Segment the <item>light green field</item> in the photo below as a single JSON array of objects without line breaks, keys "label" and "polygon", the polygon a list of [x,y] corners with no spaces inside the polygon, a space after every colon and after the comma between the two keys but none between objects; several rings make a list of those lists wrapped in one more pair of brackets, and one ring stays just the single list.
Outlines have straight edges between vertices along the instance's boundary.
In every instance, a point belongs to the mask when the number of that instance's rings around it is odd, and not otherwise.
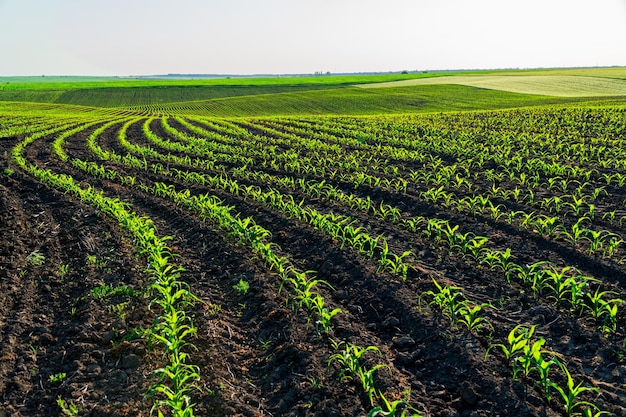
[{"label": "light green field", "polygon": [[626,79],[617,78],[618,72],[614,72],[611,77],[576,75],[538,75],[534,74],[512,75],[456,75],[441,77],[405,80],[364,85],[358,85],[362,88],[383,88],[430,85],[453,84],[525,94],[541,95],[559,97],[597,97],[620,96],[626,95]]},{"label": "light green field", "polygon": [[91,108],[117,108],[161,114],[194,114],[228,117],[316,114],[336,114],[359,115],[500,109],[550,105],[626,106],[626,67],[600,68],[511,70],[487,70],[468,72],[427,72],[408,74],[345,75],[285,77],[204,79],[197,80],[161,79],[136,79],[81,77],[0,77],[0,102],[23,102],[73,105]]},{"label": "light green field", "polygon": [[318,90],[221,98],[173,103],[160,103],[131,107],[132,110],[166,114],[193,114],[226,117],[316,114],[321,115],[346,114],[357,115],[473,110],[482,109],[497,109],[557,104],[564,105],[589,101],[589,99],[522,94],[490,89],[478,88],[469,86],[440,84],[378,89],[346,88]]}]

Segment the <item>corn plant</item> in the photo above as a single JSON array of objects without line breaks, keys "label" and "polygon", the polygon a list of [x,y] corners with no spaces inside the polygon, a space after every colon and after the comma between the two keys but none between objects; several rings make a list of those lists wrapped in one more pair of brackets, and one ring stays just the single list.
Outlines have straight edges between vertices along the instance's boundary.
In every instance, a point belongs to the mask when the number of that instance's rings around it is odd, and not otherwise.
[{"label": "corn plant", "polygon": [[26,259],[29,265],[34,266],[41,266],[45,264],[46,258],[42,253],[37,250],[35,250],[28,255]]},{"label": "corn plant", "polygon": [[552,397],[551,390],[553,387],[553,383],[550,377],[550,370],[555,365],[562,366],[561,362],[557,359],[553,357],[548,360],[544,358],[540,349],[538,349],[533,351],[533,365],[538,374],[538,380],[535,384],[540,386],[548,402],[550,402]]},{"label": "corn plant", "polygon": [[61,412],[65,415],[72,417],[78,416],[78,415],[81,411],[81,409],[72,401],[71,400],[69,404],[59,395],[56,400],[57,404],[61,410]]},{"label": "corn plant", "polygon": [[50,375],[48,380],[49,380],[51,384],[57,385],[62,383],[62,381],[66,378],[67,374],[64,372],[59,373]]},{"label": "corn plant", "polygon": [[377,416],[385,417],[389,416],[390,417],[420,417],[419,411],[411,406],[405,399],[390,401],[379,391],[378,395],[384,403],[375,407],[367,413],[367,417],[379,417]]},{"label": "corn plant", "polygon": [[532,287],[537,293],[541,293],[544,288],[549,288],[554,292],[550,297],[555,299],[555,305],[556,305],[565,300],[568,293],[572,291],[571,289],[572,285],[576,281],[572,278],[566,276],[569,271],[575,269],[572,267],[567,267],[559,269],[553,267],[543,270],[543,277],[546,278],[537,281],[542,283]]},{"label": "corn plant", "polygon": [[318,335],[325,334],[330,334],[332,330],[330,323],[331,319],[336,315],[342,312],[341,308],[336,308],[330,311],[325,305],[324,299],[321,295],[317,294],[313,297],[312,304],[312,308],[316,315],[317,315],[317,319],[315,323],[316,332]]},{"label": "corn plant", "polygon": [[552,216],[540,215],[534,222],[534,227],[533,232],[552,238],[558,236],[560,232],[560,228],[562,231],[562,225],[558,216]]},{"label": "corn plant", "polygon": [[481,263],[484,263],[488,265],[490,269],[495,270],[501,270],[505,274],[508,282],[510,279],[510,274],[515,270],[517,266],[513,260],[513,256],[510,248],[507,248],[503,251],[491,250],[487,249],[482,252],[482,258]]},{"label": "corn plant", "polygon": [[485,357],[486,359],[490,351],[494,348],[499,348],[505,356],[511,362],[513,369],[513,378],[516,379],[519,372],[522,368],[518,367],[519,362],[518,357],[524,354],[525,349],[529,349],[530,340],[534,333],[536,326],[527,327],[522,324],[519,324],[509,332],[507,339],[508,345],[502,344],[492,344],[487,350]]},{"label": "corn plant", "polygon": [[593,282],[597,282],[598,280],[591,277],[581,275],[577,274],[576,276],[569,278],[569,287],[570,298],[569,300],[572,310],[579,310],[580,314],[584,311],[584,307],[585,297],[589,292],[589,284]]},{"label": "corn plant", "polygon": [[377,352],[382,359],[382,355],[380,349],[375,346],[369,346],[365,348],[344,341],[338,342],[331,340],[334,349],[337,350],[343,346],[343,350],[330,356],[328,363],[328,368],[333,363],[339,364],[339,381],[346,381],[358,376],[362,387],[372,406],[376,391],[373,378],[376,371],[383,368],[388,368],[388,366],[383,364],[377,364],[370,368],[367,367],[362,359],[367,352]]},{"label": "corn plant", "polygon": [[339,367],[339,381],[345,381],[350,379],[357,373],[357,369],[361,366],[359,362],[365,353],[370,352],[377,352],[382,359],[382,354],[377,346],[369,346],[364,348],[346,341],[342,341],[338,342],[331,339],[331,343],[334,350],[337,350],[343,346],[343,351],[331,355],[328,361],[328,368],[334,362],[338,363]]},{"label": "corn plant", "polygon": [[387,270],[392,273],[398,275],[402,280],[406,280],[410,265],[403,260],[410,258],[415,254],[411,251],[406,251],[400,255],[388,251],[387,241],[384,241],[384,246],[381,250],[378,272]]},{"label": "corn plant", "polygon": [[479,304],[475,304],[466,299],[462,292],[460,287],[450,286],[442,286],[433,278],[433,282],[438,291],[426,291],[418,298],[418,305],[421,305],[421,298],[424,296],[429,296],[433,298],[429,305],[435,305],[442,310],[443,314],[450,319],[453,324],[460,323],[466,326],[470,332],[478,332],[487,328],[494,329],[486,318],[478,316],[484,307],[494,307],[487,303]]},{"label": "corn plant", "polygon": [[[583,413],[587,413],[588,416],[592,409],[600,412],[602,414],[598,406],[588,401],[577,400],[581,394],[588,391],[597,392],[600,390],[595,387],[591,387],[583,386],[582,382],[576,385],[570,373],[564,364],[558,363],[558,364],[566,378],[566,386],[562,387],[553,382],[549,382],[550,387],[554,389],[560,396],[564,403],[564,410],[567,416],[583,415]],[[577,412],[576,409],[582,409],[582,412]],[[589,411],[584,411],[586,409]]]},{"label": "corn plant", "polygon": [[602,216],[602,219],[608,221],[610,225],[614,225],[616,217],[616,210],[612,210],[612,211],[605,212]]},{"label": "corn plant", "polygon": [[504,205],[500,204],[494,205],[491,201],[488,208],[489,214],[489,215],[492,219],[497,221],[502,217],[505,215],[505,211],[502,209],[506,209]]},{"label": "corn plant", "polygon": [[589,311],[592,317],[599,323],[601,323],[601,328],[606,334],[614,333],[617,329],[617,306],[625,301],[619,298],[605,299],[618,294],[612,291],[601,291],[598,287],[595,292],[587,292],[586,294],[588,302],[585,306]]},{"label": "corn plant", "polygon": [[461,247],[465,254],[469,252],[472,257],[474,261],[479,262],[482,258],[482,254],[486,249],[482,247],[488,242],[488,238],[484,236],[475,236],[466,245]]},{"label": "corn plant", "polygon": [[383,203],[381,202],[378,209],[378,215],[384,220],[388,220],[393,223],[397,221],[402,218],[401,213],[399,209]]},{"label": "corn plant", "polygon": [[603,253],[603,256],[610,258],[614,255],[616,250],[624,243],[624,240],[617,236],[613,236],[609,241],[607,246]]},{"label": "corn plant", "polygon": [[421,297],[426,296],[432,297],[433,299],[429,304],[433,304],[440,308],[445,316],[449,318],[453,323],[456,322],[457,316],[461,307],[461,302],[464,298],[460,287],[450,286],[442,286],[433,278],[433,282],[437,289],[437,291],[430,290],[424,293],[419,297],[418,304],[421,304]]},{"label": "corn plant", "polygon": [[[514,360],[517,364],[521,365],[519,369],[523,370],[525,375],[528,376],[533,369],[533,368],[539,361],[543,361],[542,356],[545,353],[551,353],[550,351],[542,349],[546,342],[545,338],[541,338],[532,343],[528,343],[523,346],[521,354],[517,356]],[[546,381],[541,385],[545,385]]]},{"label": "corn plant", "polygon": [[458,321],[466,326],[469,331],[474,333],[478,333],[486,329],[493,331],[494,329],[492,324],[485,318],[478,315],[486,307],[494,308],[491,304],[487,303],[477,304],[473,304],[467,300],[464,300],[461,307],[458,312],[459,317]]},{"label": "corn plant", "polygon": [[571,226],[570,231],[566,230],[559,232],[557,236],[563,238],[567,242],[573,246],[574,246],[584,238],[587,234],[587,228],[580,226],[583,221],[590,220],[586,217],[581,217]]}]

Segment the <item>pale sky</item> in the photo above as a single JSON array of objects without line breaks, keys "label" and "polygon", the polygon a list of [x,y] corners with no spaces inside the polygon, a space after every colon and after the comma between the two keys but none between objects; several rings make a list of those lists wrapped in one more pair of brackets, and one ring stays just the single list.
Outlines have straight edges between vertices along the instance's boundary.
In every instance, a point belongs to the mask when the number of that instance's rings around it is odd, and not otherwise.
[{"label": "pale sky", "polygon": [[626,65],[626,0],[266,0],[0,0],[0,76],[25,75],[142,75],[175,73],[236,74],[291,74],[321,72],[377,72],[410,70],[518,68]]}]

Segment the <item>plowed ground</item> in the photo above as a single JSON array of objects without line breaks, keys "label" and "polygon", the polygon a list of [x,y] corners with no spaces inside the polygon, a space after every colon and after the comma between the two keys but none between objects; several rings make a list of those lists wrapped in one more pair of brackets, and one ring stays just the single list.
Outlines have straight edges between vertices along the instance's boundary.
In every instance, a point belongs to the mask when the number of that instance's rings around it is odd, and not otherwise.
[{"label": "plowed ground", "polygon": [[[17,171],[0,179],[0,416],[60,416],[57,397],[76,402],[85,416],[148,416],[152,402],[145,394],[156,380],[150,374],[162,363],[161,348],[133,334],[133,328],[150,328],[156,316],[143,296],[94,297],[91,290],[101,285],[127,285],[139,292],[146,287],[143,258],[137,256],[117,224],[74,199],[49,189]],[[111,182],[94,179],[51,156],[50,137],[29,148],[27,158],[60,173],[67,173],[131,204],[134,211],[151,217],[162,235],[172,236],[171,246],[186,271],[183,278],[201,301],[191,311],[198,331],[190,361],[200,367],[202,391],[193,394],[198,416],[365,416],[371,407],[357,380],[339,382],[337,368],[327,362],[334,351],[327,338],[319,337],[302,312],[290,308],[276,278],[251,252],[211,225],[165,200]],[[377,345],[382,353],[368,356],[370,364],[384,363],[390,367],[376,372],[376,387],[393,400],[410,394],[410,402],[426,416],[562,416],[558,402],[549,405],[529,378],[512,379],[511,367],[499,353],[484,358],[491,339],[451,326],[448,320],[418,296],[433,286],[428,271],[411,271],[406,282],[377,271],[376,263],[363,258],[307,225],[248,200],[221,191],[193,186],[194,192],[210,192],[272,232],[272,240],[286,250],[301,270],[314,270],[336,290],[321,289],[328,304],[344,311],[333,319],[335,337],[364,346]],[[496,329],[494,339],[503,340],[516,323],[534,324],[549,346],[567,357],[568,367],[577,381],[585,381],[601,389],[585,398],[618,415],[626,410],[626,366],[617,342],[605,338],[593,324],[513,288],[490,271],[368,215],[350,213],[379,234],[383,233],[400,253],[409,246],[427,268],[454,280],[472,300],[499,303],[486,314]],[[523,263],[549,259],[599,273],[613,286],[624,289],[624,266],[594,259],[522,231],[500,229],[501,237]],[[467,217],[374,189],[365,192],[376,202],[383,200],[410,213],[445,216],[477,233],[503,227],[480,217]],[[83,145],[87,132],[71,137],[66,148],[73,158],[94,159]],[[19,138],[0,139],[0,172],[9,166],[7,153]],[[141,171],[127,171],[145,182],[166,181],[184,189],[191,186]],[[114,128],[100,137],[102,148],[119,151]],[[346,209],[323,201],[310,200],[319,210],[341,212]],[[128,131],[133,143],[145,143],[139,122]],[[250,290],[243,296],[232,287],[241,279],[250,282]],[[49,376],[62,372],[68,376],[60,383],[50,382]],[[41,265],[28,256],[35,252],[45,257]]]}]

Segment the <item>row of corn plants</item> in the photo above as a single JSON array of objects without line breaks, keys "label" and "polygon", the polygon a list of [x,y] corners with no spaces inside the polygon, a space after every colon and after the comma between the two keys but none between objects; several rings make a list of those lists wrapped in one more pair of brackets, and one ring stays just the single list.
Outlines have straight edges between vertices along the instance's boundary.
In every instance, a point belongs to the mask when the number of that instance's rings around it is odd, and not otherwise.
[{"label": "row of corn plants", "polygon": [[[178,169],[170,171],[166,169],[161,165],[153,165],[152,171],[163,175],[170,175],[174,171],[176,178],[224,190],[230,193],[243,196],[277,209],[288,215],[305,221],[315,228],[340,241],[342,247],[347,244],[368,258],[377,257],[378,272],[387,271],[406,279],[411,265],[407,262],[413,255],[409,250],[399,255],[390,251],[388,243],[384,236],[372,237],[360,227],[353,226],[354,220],[344,216],[331,213],[323,214],[314,209],[295,202],[292,195],[285,195],[274,189],[264,192],[259,187],[251,186],[242,186],[235,180],[230,179],[226,174],[214,175],[198,173],[189,173]],[[125,140],[125,130],[134,121],[129,121],[120,129],[119,137],[123,146],[144,156],[160,159],[164,159],[163,155],[152,149],[131,144]],[[168,155],[167,160],[174,159]],[[187,161],[178,161],[182,163]]]},{"label": "row of corn plants", "polygon": [[[615,332],[617,325],[617,305],[623,302],[612,291],[590,290],[589,284],[597,280],[578,273],[566,274],[577,270],[571,267],[558,268],[547,262],[539,262],[532,266],[520,266],[510,260],[510,252],[494,251],[483,248],[488,238],[470,233],[460,233],[457,226],[452,226],[446,220],[417,218],[405,220],[397,209],[381,203],[379,209],[373,205],[373,213],[384,220],[401,221],[408,228],[415,231],[420,223],[425,223],[424,234],[448,245],[451,249],[455,249],[465,255],[471,255],[476,261],[488,264],[491,268],[504,270],[509,280],[511,271],[515,270],[523,283],[531,288],[536,296],[545,295],[550,298],[554,298],[556,304],[567,304],[571,309],[580,313],[586,312],[595,320],[601,323],[601,328],[607,333]],[[316,212],[307,215],[301,204],[296,204],[292,197],[285,200],[275,189],[264,193],[259,189],[243,186],[244,194],[264,203],[269,204],[288,214],[306,221],[337,239],[343,246],[346,242],[366,256],[373,257],[375,249],[379,255],[379,271],[387,269],[405,279],[410,265],[402,261],[406,258],[413,254],[409,250],[401,255],[390,253],[384,237],[371,238],[358,227],[352,226],[349,218],[334,215],[329,223],[327,215],[320,215]],[[193,179],[202,178],[201,183],[239,194],[241,186],[222,175],[218,177],[195,173]],[[319,188],[325,192],[326,196],[346,196],[340,190],[322,182]],[[372,205],[357,198],[351,198],[351,202],[356,202],[372,209]],[[233,171],[245,176],[246,169],[235,169]],[[301,188],[305,188],[304,180],[300,180]],[[178,178],[183,176],[179,170]],[[316,188],[309,185],[308,190]]]},{"label": "row of corn plants", "polygon": [[[315,323],[316,334],[327,336],[332,333],[331,320],[336,314],[342,313],[340,308],[330,310],[325,304],[323,296],[316,289],[322,287],[332,288],[326,281],[313,277],[314,271],[299,272],[286,257],[277,255],[277,247],[268,240],[271,234],[249,218],[242,219],[231,214],[232,208],[224,205],[218,198],[208,194],[192,196],[187,189],[179,192],[171,185],[156,183],[150,186],[138,182],[138,187],[145,191],[160,197],[168,198],[196,213],[202,218],[216,223],[239,241],[251,247],[264,261],[267,267],[278,274],[281,282],[279,292],[288,284],[290,289],[288,299],[294,308],[304,309]],[[396,411],[402,410],[404,416],[410,411],[414,417],[417,410],[410,406],[407,399],[391,401],[386,398],[383,393],[374,388],[374,372],[384,366],[380,365],[368,370],[360,366],[356,373],[361,380],[361,384],[373,407],[369,414],[373,416],[394,415]],[[357,347],[347,342],[337,342],[331,339],[331,344],[335,350],[345,344],[353,348]],[[329,364],[339,357],[336,353],[330,357]],[[378,406],[374,404],[374,398],[379,398],[381,402]],[[341,380],[345,379],[346,375],[342,373]],[[86,163],[91,166],[96,163]],[[113,156],[107,152],[108,157]]]},{"label": "row of corn plants", "polygon": [[[443,287],[434,281],[438,291],[430,291],[423,294],[434,297],[432,303],[438,305],[454,324],[462,323],[472,332],[478,332],[485,329],[494,330],[488,320],[479,314],[484,307],[493,307],[487,303],[475,304],[466,299],[459,290],[461,288],[448,286]],[[378,348],[373,347],[363,349],[348,343],[344,345],[344,350],[332,356],[329,362],[336,361],[344,367],[340,373],[340,380],[348,379],[358,375],[361,381],[362,387],[367,394],[372,404],[376,391],[373,385],[373,373],[386,366],[381,364],[369,368],[361,365],[358,360],[359,354]],[[381,393],[380,397],[387,410],[394,410],[404,403],[400,401],[390,402]],[[282,196],[273,189],[268,194],[268,200],[275,205],[277,200],[284,200]],[[372,416],[385,412],[383,406],[373,408]],[[162,185],[162,191],[156,193],[165,197],[166,193],[163,189],[173,187]],[[239,186],[235,184],[228,187],[220,187],[238,191]],[[301,297],[296,297],[301,307],[303,302]],[[214,186],[210,179],[203,182]],[[257,193],[262,194],[264,193],[257,187]],[[291,197],[292,208],[296,204]],[[220,176],[220,181],[225,181],[224,177]],[[336,343],[336,348],[342,344]],[[168,174],[162,170],[161,174]],[[250,186],[243,189],[250,190]]]},{"label": "row of corn plants", "polygon": [[[159,377],[149,392],[157,396],[152,409],[160,416],[164,415],[164,409],[169,409],[173,416],[188,417],[194,416],[190,394],[192,390],[201,388],[194,382],[200,379],[199,368],[189,363],[187,348],[192,346],[188,339],[197,332],[190,318],[184,310],[197,300],[180,278],[184,268],[171,262],[175,256],[166,243],[171,237],[159,237],[155,227],[150,219],[129,211],[128,205],[116,198],[110,198],[90,187],[84,188],[78,185],[70,175],[58,174],[28,163],[22,154],[25,148],[44,135],[32,135],[13,148],[12,159],[19,167],[47,185],[77,197],[83,202],[93,206],[103,213],[117,220],[122,228],[132,235],[134,244],[140,255],[146,256],[148,264],[146,271],[151,281],[149,288],[154,297],[150,304],[161,309],[150,334],[164,346],[167,364],[154,372]],[[66,131],[56,138],[53,149],[61,159],[67,161],[68,157],[62,147],[63,141],[70,136],[96,123],[91,123]]]},{"label": "row of corn plants", "polygon": [[[408,171],[412,180],[421,183],[427,184],[431,182],[438,186],[446,186],[453,185],[460,189],[465,187],[469,190],[475,189],[469,180],[471,166],[463,166],[459,164],[458,160],[451,165],[443,165],[442,158],[435,158],[424,165],[423,169],[417,171],[413,170]],[[542,184],[552,191],[556,186],[567,189],[570,183],[576,185],[577,193],[571,195],[573,201],[564,207],[571,207],[571,213],[575,214],[580,212],[582,204],[586,204],[589,210],[594,210],[589,202],[582,203],[586,198],[582,191],[585,188],[593,192],[587,195],[597,198],[597,194],[602,191],[602,187],[590,188],[591,184],[587,181],[591,177],[592,171],[584,171],[584,176],[581,181],[564,177],[547,177]],[[512,182],[518,181],[521,186],[528,186],[529,200],[534,195],[532,186],[538,186],[541,180],[538,173],[531,176],[523,172],[516,173],[513,168],[506,168],[498,172],[493,169],[487,169],[485,175],[492,179],[497,176],[500,182],[505,175],[510,176]],[[431,157],[432,155],[424,154],[423,142],[420,142],[419,153],[410,154],[410,157],[402,158],[396,155],[393,159],[402,161],[425,160],[427,156]],[[502,190],[503,197],[513,194],[519,202],[521,188],[517,188],[512,191]],[[380,172],[386,172],[390,169],[397,171],[398,167],[394,165],[388,168],[378,169],[371,165],[367,167]],[[315,126],[317,130],[310,129],[305,133],[318,132],[314,135],[320,136],[319,130],[324,129],[324,124]],[[383,138],[387,142],[394,143],[394,136]],[[377,149],[377,154],[385,154],[384,150],[380,148],[381,143]],[[483,172],[472,170],[477,176]],[[341,129],[342,134],[346,134],[346,129]],[[347,134],[355,134],[348,130]],[[494,188],[499,189],[494,184]]]},{"label": "row of corn plants", "polygon": [[521,265],[513,262],[510,251],[497,251],[489,249],[484,245],[490,240],[485,236],[478,236],[471,232],[462,233],[457,225],[453,225],[447,220],[419,216],[410,218],[395,207],[382,203],[375,205],[369,198],[365,199],[346,193],[324,181],[319,182],[285,177],[278,178],[265,173],[257,173],[241,170],[232,170],[240,176],[249,179],[254,178],[272,184],[295,188],[309,196],[317,198],[324,198],[373,215],[385,221],[399,224],[408,231],[420,232],[423,236],[445,245],[451,250],[468,257],[476,263],[488,265],[492,269],[504,272],[508,282],[514,275],[537,296],[543,295],[554,300],[557,305],[563,305],[580,314],[586,313],[599,323],[606,333],[614,332],[617,327],[617,306],[623,302],[613,291],[602,291],[599,286],[593,290],[589,284],[597,284],[599,280],[580,274],[574,267],[568,266],[560,268],[550,262],[540,261],[531,265]]},{"label": "row of corn plants", "polygon": [[534,385],[539,387],[548,402],[552,402],[553,396],[557,397],[562,405],[564,413],[568,416],[593,417],[610,414],[601,410],[599,406],[589,401],[581,400],[581,395],[586,392],[599,392],[599,388],[586,386],[581,383],[576,384],[561,355],[551,350],[545,348],[546,341],[543,337],[533,340],[536,326],[526,326],[521,324],[514,327],[507,336],[507,344],[492,344],[486,353],[485,360],[492,349],[499,349],[511,365],[513,372],[513,379],[518,379],[521,373],[525,377],[535,380]]},{"label": "row of corn plants", "polygon": [[[227,230],[246,244],[255,248],[255,252],[262,257],[269,268],[276,271],[281,278],[281,291],[285,284],[290,284],[291,304],[298,308],[305,308],[309,314],[315,313],[315,327],[318,335],[327,335],[331,333],[330,319],[341,312],[340,308],[329,311],[325,306],[323,297],[315,291],[319,284],[331,288],[327,282],[313,277],[306,277],[314,271],[300,272],[293,268],[287,258],[274,255],[273,244],[264,242],[271,234],[254,223],[250,218],[242,219],[230,215],[231,207],[221,206],[218,198],[207,195],[190,196],[188,189],[178,193],[172,186],[161,183],[155,183],[151,188],[143,184],[137,185],[143,190],[161,197],[169,197],[205,218],[219,223],[221,227]],[[374,407],[371,411],[369,415],[374,416],[381,415],[395,415],[396,410],[402,409],[404,413],[417,411],[409,405],[407,399],[391,401],[386,398],[384,394],[374,388],[373,381],[373,374],[379,367],[367,372],[360,372],[360,376],[363,387],[373,407],[375,397],[381,399],[381,404]],[[330,341],[335,350],[344,342]],[[85,163],[90,166],[95,163]],[[105,154],[109,158],[112,154]]]}]

